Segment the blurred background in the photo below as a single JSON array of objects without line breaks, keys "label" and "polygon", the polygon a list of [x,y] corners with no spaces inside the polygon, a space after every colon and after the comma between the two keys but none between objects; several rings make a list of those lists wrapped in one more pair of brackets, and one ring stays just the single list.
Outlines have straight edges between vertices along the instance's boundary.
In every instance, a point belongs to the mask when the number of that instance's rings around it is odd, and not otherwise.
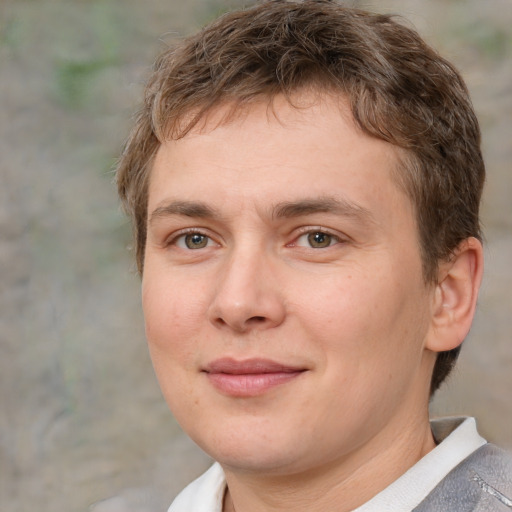
[{"label": "blurred background", "polygon": [[[141,95],[144,80],[154,56],[175,38],[188,34],[223,11],[242,2],[215,0],[0,0],[0,509],[12,512],[38,511],[165,512],[173,496],[211,462],[179,430],[160,394],[146,350],[139,296],[139,283],[130,252],[130,227],[120,212],[111,171]],[[482,211],[487,239],[487,269],[477,317],[456,371],[433,403],[433,414],[465,414],[478,416],[483,436],[512,450],[512,26],[512,0],[383,0],[354,2],[350,4],[405,15],[430,42],[457,65],[466,77],[482,127],[489,178]]]}]

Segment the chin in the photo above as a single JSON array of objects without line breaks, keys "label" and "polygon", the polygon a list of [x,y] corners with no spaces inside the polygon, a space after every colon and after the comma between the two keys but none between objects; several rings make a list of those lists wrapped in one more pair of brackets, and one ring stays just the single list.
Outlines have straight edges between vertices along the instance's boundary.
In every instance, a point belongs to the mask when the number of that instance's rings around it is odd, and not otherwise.
[{"label": "chin", "polygon": [[266,475],[284,475],[299,472],[301,469],[300,456],[295,450],[295,453],[289,453],[283,452],[283,446],[276,450],[270,449],[268,447],[264,450],[257,448],[251,450],[247,447],[242,451],[229,450],[223,451],[217,450],[213,457],[217,461],[225,468],[250,473],[262,473]]},{"label": "chin", "polygon": [[302,457],[298,450],[299,442],[294,435],[289,432],[283,424],[278,430],[274,427],[261,429],[262,425],[252,424],[243,426],[234,422],[228,422],[232,423],[213,431],[209,431],[206,437],[201,433],[189,432],[190,437],[210,456],[224,467],[250,472],[258,472],[262,471],[274,474],[285,473],[297,465],[297,460]]}]

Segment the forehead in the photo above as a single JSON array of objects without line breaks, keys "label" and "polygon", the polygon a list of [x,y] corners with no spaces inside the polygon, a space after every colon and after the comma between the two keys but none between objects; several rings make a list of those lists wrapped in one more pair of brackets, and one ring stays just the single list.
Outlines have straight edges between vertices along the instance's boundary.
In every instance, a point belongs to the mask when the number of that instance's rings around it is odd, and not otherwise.
[{"label": "forehead", "polygon": [[198,196],[207,197],[215,203],[215,198],[223,197],[223,206],[241,204],[249,201],[266,203],[267,199],[280,202],[294,201],[300,196],[344,196],[349,192],[356,192],[362,209],[366,208],[364,203],[388,195],[388,200],[400,192],[395,176],[400,165],[400,150],[393,145],[365,134],[353,120],[347,100],[341,96],[306,93],[288,100],[279,96],[270,101],[264,100],[237,108],[230,104],[221,105],[212,110],[181,139],[165,141],[158,150],[153,166],[149,187],[149,210],[174,196],[179,200],[195,200]]}]

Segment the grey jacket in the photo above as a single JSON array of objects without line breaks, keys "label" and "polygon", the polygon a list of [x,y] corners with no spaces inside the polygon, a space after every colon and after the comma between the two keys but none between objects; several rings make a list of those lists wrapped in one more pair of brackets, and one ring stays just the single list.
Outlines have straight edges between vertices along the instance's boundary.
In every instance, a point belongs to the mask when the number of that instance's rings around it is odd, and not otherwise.
[{"label": "grey jacket", "polygon": [[416,508],[412,512],[512,512],[512,456],[504,451],[491,444],[485,444],[468,457],[452,470]]}]

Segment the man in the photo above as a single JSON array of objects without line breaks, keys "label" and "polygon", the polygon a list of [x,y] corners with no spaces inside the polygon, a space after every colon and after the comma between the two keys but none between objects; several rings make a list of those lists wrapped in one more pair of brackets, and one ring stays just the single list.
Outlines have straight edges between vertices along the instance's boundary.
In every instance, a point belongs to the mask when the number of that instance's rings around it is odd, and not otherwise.
[{"label": "man", "polygon": [[178,497],[169,511],[204,512],[303,511],[498,511],[512,508],[511,458],[479,437],[472,419],[458,418],[429,423],[428,401],[449,373],[471,325],[484,266],[478,212],[484,177],[479,130],[464,83],[455,69],[411,31],[388,17],[346,8],[334,2],[309,0],[302,2],[272,1],[224,16],[159,58],[147,86],[146,99],[118,166],[118,190],[134,224],[148,342],[155,370],[165,397],[181,426],[217,463]]}]

